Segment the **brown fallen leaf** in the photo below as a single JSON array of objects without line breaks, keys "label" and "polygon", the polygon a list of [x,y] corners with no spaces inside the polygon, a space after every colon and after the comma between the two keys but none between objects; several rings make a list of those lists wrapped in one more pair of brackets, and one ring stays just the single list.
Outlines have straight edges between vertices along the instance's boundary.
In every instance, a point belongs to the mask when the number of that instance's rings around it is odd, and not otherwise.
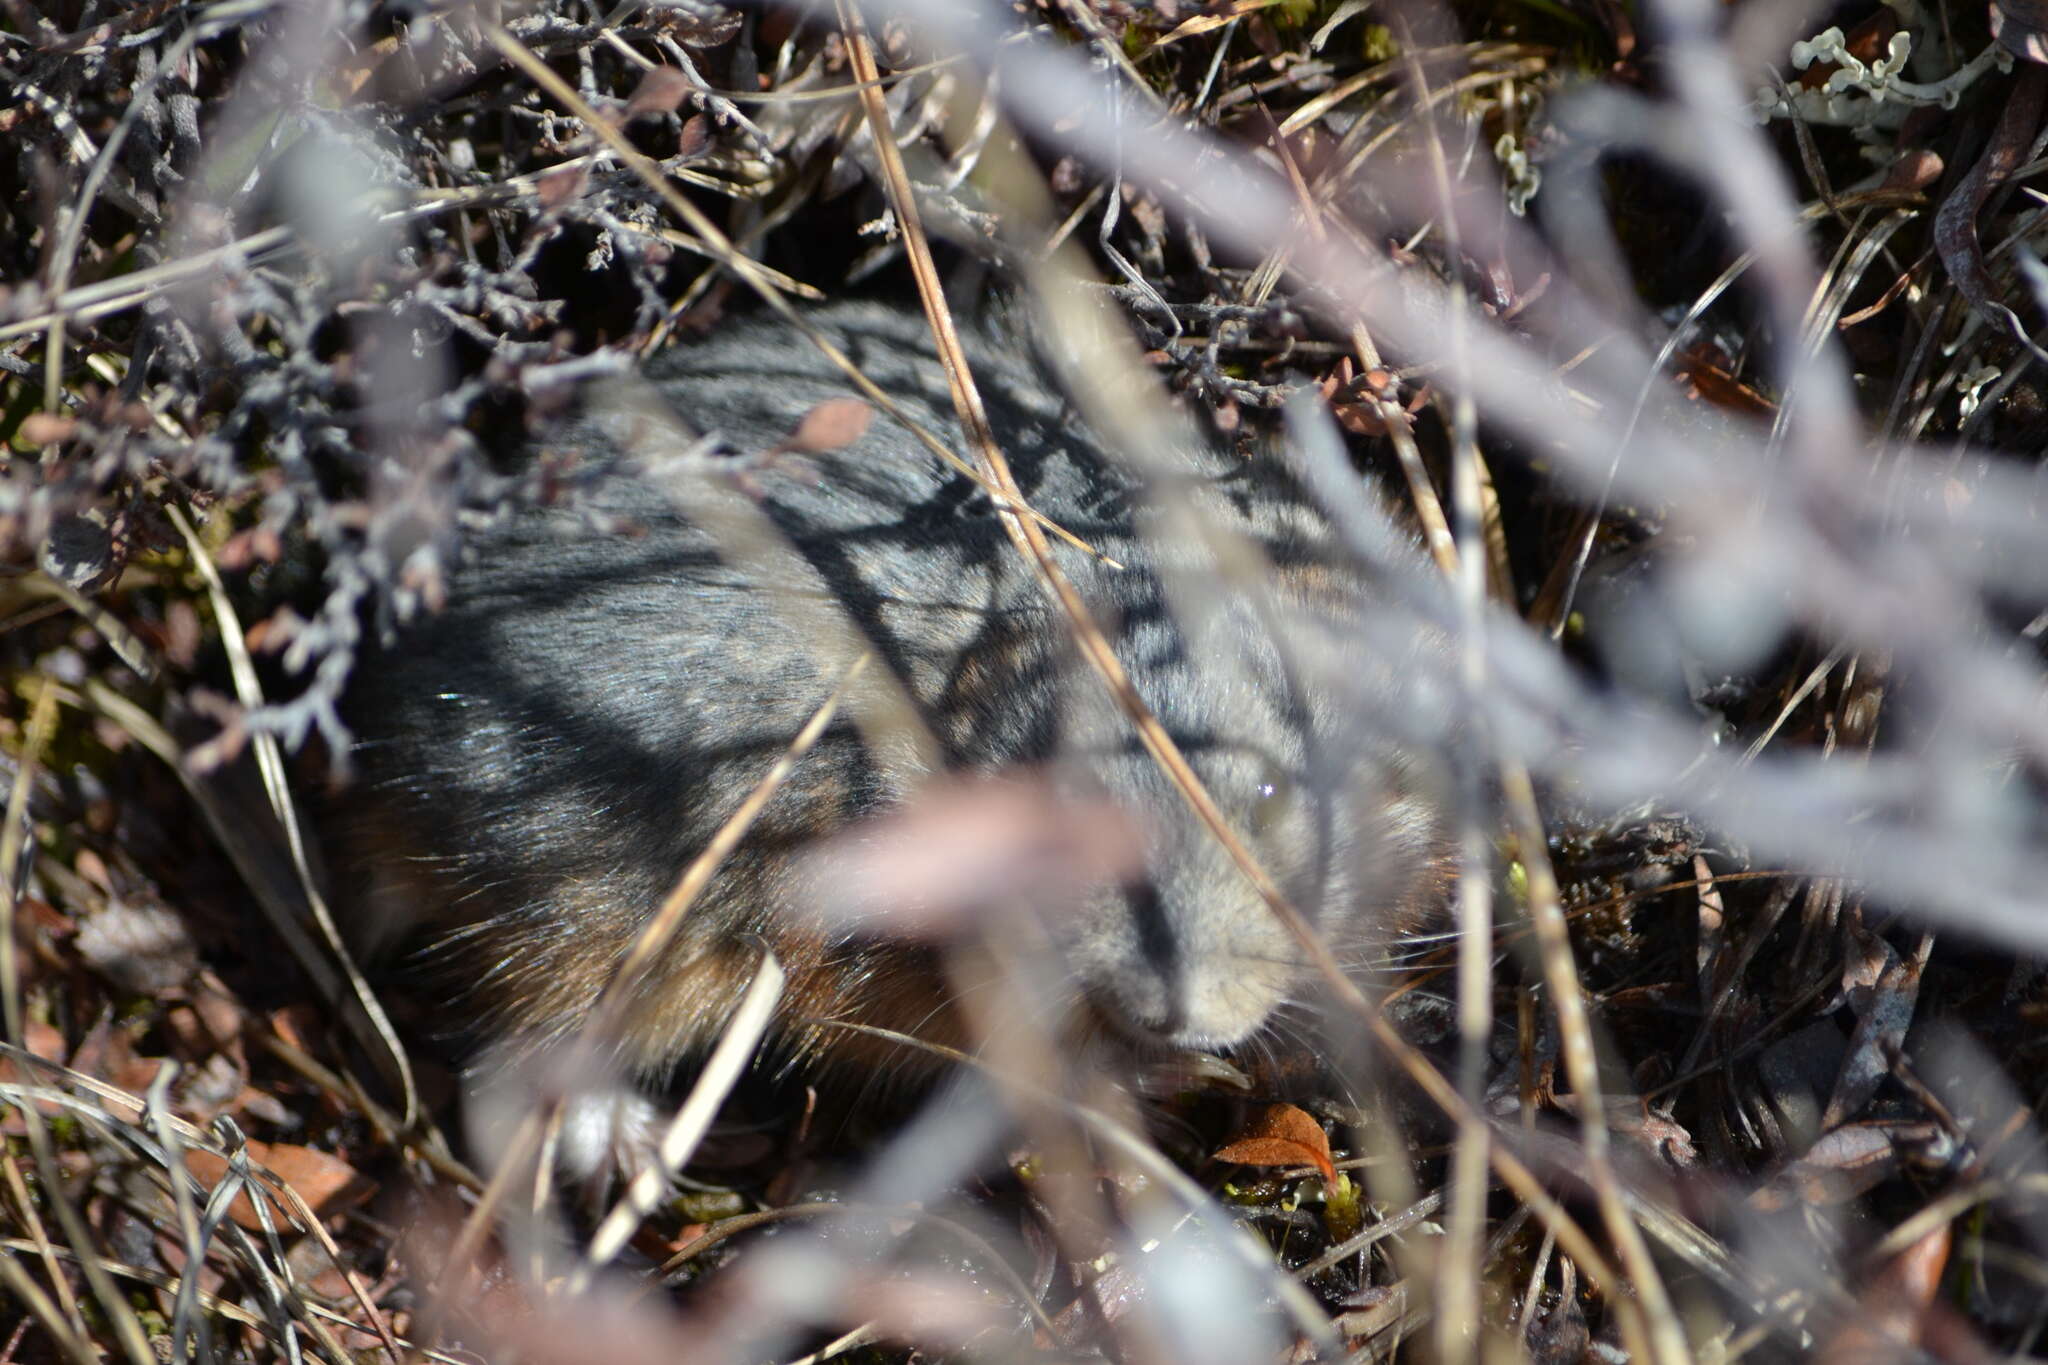
[{"label": "brown fallen leaf", "polygon": [[[360,1204],[376,1191],[376,1185],[341,1158],[303,1146],[249,1141],[246,1145],[251,1162],[269,1171],[300,1196],[316,1215],[321,1217]],[[228,1175],[229,1162],[210,1152],[192,1149],[185,1154],[189,1171],[203,1184],[212,1188]],[[237,1195],[228,1215],[239,1225],[253,1231],[263,1227],[246,1191]],[[273,1214],[273,1225],[290,1221]]]},{"label": "brown fallen leaf", "polygon": [[859,440],[869,427],[873,412],[863,399],[841,396],[820,402],[806,412],[793,432],[779,444],[776,451],[809,454],[824,454],[841,449]]},{"label": "brown fallen leaf", "polygon": [[681,71],[670,67],[658,67],[647,72],[626,102],[621,112],[621,121],[627,121],[645,115],[673,112],[689,97],[692,87]]},{"label": "brown fallen leaf", "polygon": [[1280,1103],[1267,1106],[1238,1137],[1213,1153],[1217,1160],[1262,1167],[1312,1166],[1319,1171],[1327,1183],[1334,1184],[1337,1178],[1327,1134],[1315,1119],[1297,1106]]},{"label": "brown fallen leaf", "polygon": [[1690,397],[1730,411],[1768,417],[1776,412],[1776,403],[1739,379],[1727,367],[1714,347],[1695,346],[1682,353],[1674,361],[1673,374]]},{"label": "brown fallen leaf", "polygon": [[1939,1298],[1952,1247],[1952,1228],[1943,1223],[1878,1268],[1858,1295],[1859,1312],[1820,1348],[1817,1358],[1826,1365],[1862,1365],[1933,1357],[1947,1362],[1987,1362],[1997,1358],[1967,1323]]}]

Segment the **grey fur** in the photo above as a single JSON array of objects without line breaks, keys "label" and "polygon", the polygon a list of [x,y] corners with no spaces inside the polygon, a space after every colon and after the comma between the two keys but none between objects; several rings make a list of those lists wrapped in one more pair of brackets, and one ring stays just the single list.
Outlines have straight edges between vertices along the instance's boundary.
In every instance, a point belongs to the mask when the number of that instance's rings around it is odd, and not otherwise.
[{"label": "grey fur", "polygon": [[[946,1033],[931,1002],[886,998],[937,975],[918,946],[856,941],[809,942],[804,845],[895,805],[930,775],[923,753],[887,722],[891,699],[909,698],[948,767],[983,772],[1046,763],[1073,789],[1105,792],[1143,818],[1149,878],[1047,920],[1092,1021],[1138,1046],[1232,1046],[1306,989],[1297,949],[1142,749],[1092,673],[1074,661],[1067,628],[980,494],[879,413],[863,439],[832,455],[744,460],[786,439],[806,411],[850,387],[824,357],[772,319],[754,318],[668,353],[648,373],[688,428],[720,438],[720,455],[617,412],[587,421],[577,437],[608,468],[578,512],[533,509],[484,534],[452,582],[448,610],[366,665],[350,699],[364,773],[344,839],[344,874],[393,914],[459,988],[457,1011],[500,1047],[542,1045],[576,1023],[683,868],[810,715],[863,641],[888,665],[796,773],[702,901],[653,978],[623,1057],[654,1074],[706,1042],[730,1007],[715,965],[759,937],[813,961],[832,988],[796,992],[784,1023],[793,1052],[852,1056],[806,1009]],[[1355,628],[1371,587],[1339,559],[1317,513],[1276,462],[1182,441],[1185,475],[1170,491],[1261,548],[1275,566],[1258,601],[1212,595],[1177,619],[1166,603],[1216,583],[1198,546],[1152,544],[1141,488],[1067,410],[1024,343],[998,324],[969,334],[970,357],[998,436],[1033,506],[1130,568],[1117,572],[1073,551],[1061,555],[1147,701],[1293,900],[1345,951],[1395,935],[1441,893],[1442,859],[1428,791],[1358,705],[1390,701],[1410,660],[1367,657]],[[957,442],[943,372],[915,312],[842,304],[814,315],[870,376],[929,428]],[[781,535],[761,538],[761,511]]]}]

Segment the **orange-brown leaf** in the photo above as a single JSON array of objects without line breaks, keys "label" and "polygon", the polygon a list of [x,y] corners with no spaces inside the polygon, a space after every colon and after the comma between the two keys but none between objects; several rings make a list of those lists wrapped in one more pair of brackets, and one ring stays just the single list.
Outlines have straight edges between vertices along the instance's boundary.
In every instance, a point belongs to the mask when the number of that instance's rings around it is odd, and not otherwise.
[{"label": "orange-brown leaf", "polygon": [[843,397],[821,401],[806,413],[784,445],[785,449],[807,454],[820,454],[838,450],[860,439],[870,424],[873,412],[863,399]]},{"label": "orange-brown leaf", "polygon": [[669,67],[658,67],[647,72],[628,99],[622,111],[623,119],[628,120],[645,115],[674,112],[692,92],[690,82],[679,70]]},{"label": "orange-brown leaf", "polygon": [[1335,1183],[1336,1173],[1327,1134],[1312,1116],[1292,1104],[1275,1104],[1267,1106],[1237,1138],[1214,1153],[1217,1159],[1252,1166],[1310,1166],[1317,1169],[1327,1182]]},{"label": "orange-brown leaf", "polygon": [[[374,1185],[341,1158],[308,1147],[251,1141],[247,1145],[250,1161],[269,1170],[294,1190],[317,1215],[326,1215],[362,1202],[374,1191]],[[228,1161],[209,1152],[194,1150],[186,1153],[189,1171],[204,1184],[212,1187],[228,1174]],[[260,1230],[261,1224],[246,1191],[238,1195],[230,1210],[230,1218],[247,1229]],[[273,1213],[273,1224],[290,1221]]]}]

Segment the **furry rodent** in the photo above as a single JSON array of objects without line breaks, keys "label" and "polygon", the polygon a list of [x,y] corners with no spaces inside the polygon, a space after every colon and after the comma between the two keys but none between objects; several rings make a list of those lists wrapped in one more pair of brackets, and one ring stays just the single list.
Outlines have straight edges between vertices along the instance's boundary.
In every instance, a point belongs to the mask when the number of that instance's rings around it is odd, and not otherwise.
[{"label": "furry rodent", "polygon": [[[777,455],[808,410],[852,391],[841,372],[787,326],[765,316],[730,320],[648,368],[684,429],[717,437],[716,451],[600,405],[570,438],[603,473],[570,506],[519,511],[477,537],[449,580],[447,607],[362,663],[349,700],[361,775],[345,800],[339,871],[449,984],[453,1017],[493,1053],[544,1048],[579,1023],[677,877],[818,706],[859,641],[872,646],[957,771],[1046,767],[1066,788],[1103,792],[1142,819],[1146,875],[1046,920],[1071,974],[1081,1031],[1139,1049],[1231,1047],[1312,988],[1300,950],[1143,749],[1070,643],[1070,629],[980,491],[879,412],[862,438],[827,454]],[[1349,638],[1371,588],[1336,548],[1323,519],[1276,459],[1180,441],[1177,495],[1270,559],[1263,603],[1237,601],[1195,546],[1146,534],[1148,493],[1072,414],[1018,332],[998,322],[969,327],[966,346],[996,434],[1032,506],[1126,568],[1066,550],[1061,556],[1139,690],[1263,864],[1321,932],[1351,955],[1398,934],[1442,892],[1435,809],[1398,745],[1377,737],[1369,711],[1392,702],[1411,663]],[[777,1034],[783,1056],[872,1071],[899,1051],[820,1025],[841,1018],[962,1043],[929,948],[821,929],[799,854],[816,840],[895,807],[932,777],[910,744],[877,743],[844,718],[802,762],[696,906],[639,993],[618,1049],[624,1068],[652,1080],[717,1036],[765,940],[791,972]],[[959,446],[943,369],[915,310],[842,303],[811,316],[919,422]],[[734,508],[766,512],[779,544],[730,544]],[[1213,599],[1177,614],[1189,585]]]}]

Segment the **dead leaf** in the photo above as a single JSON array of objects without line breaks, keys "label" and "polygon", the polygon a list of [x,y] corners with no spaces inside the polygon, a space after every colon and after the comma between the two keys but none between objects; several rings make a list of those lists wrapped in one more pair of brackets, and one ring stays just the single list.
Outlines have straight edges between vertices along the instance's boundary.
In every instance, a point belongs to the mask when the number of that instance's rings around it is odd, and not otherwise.
[{"label": "dead leaf", "polygon": [[689,97],[692,88],[687,78],[677,69],[670,67],[658,67],[647,72],[627,100],[622,111],[622,119],[626,121],[645,115],[673,112]]},{"label": "dead leaf", "polygon": [[709,119],[701,113],[693,115],[683,123],[679,136],[676,156],[683,161],[693,160],[702,155],[710,145],[712,138],[712,127]]},{"label": "dead leaf", "polygon": [[1676,358],[1673,368],[1674,375],[1685,388],[1689,396],[1727,410],[1768,417],[1776,412],[1776,404],[1755,389],[1743,383],[1721,363],[1713,349],[1693,346]]},{"label": "dead leaf", "polygon": [[779,445],[778,450],[809,454],[829,453],[853,444],[865,434],[872,420],[872,411],[866,400],[850,397],[824,400],[811,408],[800,420],[795,430]]},{"label": "dead leaf", "polygon": [[1314,1118],[1296,1106],[1282,1103],[1267,1106],[1240,1136],[1214,1153],[1215,1159],[1246,1165],[1265,1167],[1309,1166],[1317,1169],[1327,1183],[1334,1184],[1337,1178],[1327,1134]]},{"label": "dead leaf", "polygon": [[63,1063],[67,1049],[63,1033],[45,1022],[28,1017],[24,1022],[24,1041],[27,1051],[34,1055],[53,1062]]},{"label": "dead leaf", "polygon": [[[1826,1365],[1842,1365],[1917,1358],[1920,1348],[1931,1347],[1931,1319],[1945,1308],[1938,1297],[1952,1242],[1951,1226],[1944,1222],[1876,1270],[1858,1296],[1860,1310],[1819,1352],[1818,1359]],[[1993,1359],[1980,1341],[1976,1350],[1957,1354],[1933,1352],[1938,1360]]]},{"label": "dead leaf", "polygon": [[[341,1158],[305,1146],[247,1142],[249,1161],[272,1172],[320,1217],[363,1203],[375,1191],[376,1185]],[[210,1152],[192,1149],[185,1154],[189,1171],[209,1189],[228,1176],[229,1162]],[[228,1214],[238,1225],[254,1231],[263,1227],[246,1191],[238,1194]],[[273,1225],[290,1221],[283,1216],[273,1213]]]}]

